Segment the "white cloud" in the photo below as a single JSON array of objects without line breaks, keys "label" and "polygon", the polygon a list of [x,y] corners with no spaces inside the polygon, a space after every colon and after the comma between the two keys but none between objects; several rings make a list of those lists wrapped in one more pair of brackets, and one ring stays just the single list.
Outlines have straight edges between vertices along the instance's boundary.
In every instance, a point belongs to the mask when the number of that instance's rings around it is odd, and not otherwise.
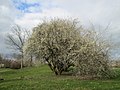
[{"label": "white cloud", "polygon": [[27,13],[22,17],[18,19],[15,20],[15,24],[16,23],[21,26],[27,28],[31,29],[33,27],[40,23],[43,19],[50,19],[55,17],[62,18],[68,18],[72,16],[71,14],[64,10],[60,8],[58,8],[54,7],[56,8],[47,9],[43,9],[42,12],[34,13]]},{"label": "white cloud", "polygon": [[18,16],[16,15],[20,12],[16,10],[12,4],[11,0],[0,0],[0,53],[5,53],[9,52],[9,50],[5,48],[7,47],[5,43],[6,33],[8,33],[10,31],[11,25],[15,24],[14,23],[14,19]]},{"label": "white cloud", "polygon": [[57,3],[59,3],[59,6],[63,8],[69,12],[75,15],[76,16],[78,16],[81,20],[83,22],[86,24],[86,22],[89,22],[89,20],[94,24],[102,25],[105,26],[109,23],[110,23],[113,25],[111,26],[118,27],[120,28],[119,26],[120,22],[120,17],[119,19],[120,13],[120,0],[53,0]]}]

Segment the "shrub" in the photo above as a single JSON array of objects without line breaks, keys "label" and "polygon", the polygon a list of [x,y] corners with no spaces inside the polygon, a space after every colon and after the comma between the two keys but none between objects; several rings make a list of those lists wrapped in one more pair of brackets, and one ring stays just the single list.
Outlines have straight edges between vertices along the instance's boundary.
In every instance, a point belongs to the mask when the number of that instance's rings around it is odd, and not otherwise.
[{"label": "shrub", "polygon": [[11,60],[4,60],[4,67],[6,68],[10,68]]},{"label": "shrub", "polygon": [[0,64],[0,68],[4,68],[4,64]]},{"label": "shrub", "polygon": [[21,63],[17,61],[11,61],[10,68],[13,69],[20,69],[21,67]]}]

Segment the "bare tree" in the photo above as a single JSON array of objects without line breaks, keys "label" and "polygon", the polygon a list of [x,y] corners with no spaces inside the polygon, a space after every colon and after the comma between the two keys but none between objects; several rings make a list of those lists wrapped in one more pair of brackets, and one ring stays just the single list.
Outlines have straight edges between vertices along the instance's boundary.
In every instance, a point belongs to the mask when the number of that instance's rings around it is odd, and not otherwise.
[{"label": "bare tree", "polygon": [[6,40],[6,44],[9,45],[9,48],[14,49],[14,50],[19,52],[21,56],[21,68],[23,68],[23,56],[24,58],[23,51],[23,47],[25,42],[29,35],[29,32],[26,30],[21,28],[21,27],[17,25],[12,28],[12,32],[8,34]]}]

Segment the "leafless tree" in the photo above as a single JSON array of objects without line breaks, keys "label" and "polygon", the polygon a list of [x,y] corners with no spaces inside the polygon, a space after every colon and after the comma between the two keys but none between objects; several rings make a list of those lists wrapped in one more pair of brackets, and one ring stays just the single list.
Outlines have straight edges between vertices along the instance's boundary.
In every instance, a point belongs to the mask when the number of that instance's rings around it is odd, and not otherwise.
[{"label": "leafless tree", "polygon": [[12,28],[12,32],[7,34],[6,43],[8,46],[9,44],[9,48],[14,49],[14,50],[19,52],[21,56],[21,68],[23,68],[23,57],[24,57],[23,53],[24,55],[23,51],[23,47],[25,42],[29,35],[29,32],[26,30],[21,28],[21,27],[17,25]]}]

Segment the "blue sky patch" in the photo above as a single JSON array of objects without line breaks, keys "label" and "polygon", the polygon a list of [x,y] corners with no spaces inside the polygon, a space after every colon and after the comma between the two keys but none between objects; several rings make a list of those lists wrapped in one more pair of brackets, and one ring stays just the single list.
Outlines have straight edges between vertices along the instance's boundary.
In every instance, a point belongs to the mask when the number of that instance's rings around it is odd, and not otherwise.
[{"label": "blue sky patch", "polygon": [[39,6],[39,9],[41,5],[39,4],[41,3],[28,3],[24,1],[24,2],[20,0],[12,0],[14,4],[17,9],[24,12],[25,13],[30,13],[32,12],[28,9],[32,7],[34,8],[38,8]]}]

